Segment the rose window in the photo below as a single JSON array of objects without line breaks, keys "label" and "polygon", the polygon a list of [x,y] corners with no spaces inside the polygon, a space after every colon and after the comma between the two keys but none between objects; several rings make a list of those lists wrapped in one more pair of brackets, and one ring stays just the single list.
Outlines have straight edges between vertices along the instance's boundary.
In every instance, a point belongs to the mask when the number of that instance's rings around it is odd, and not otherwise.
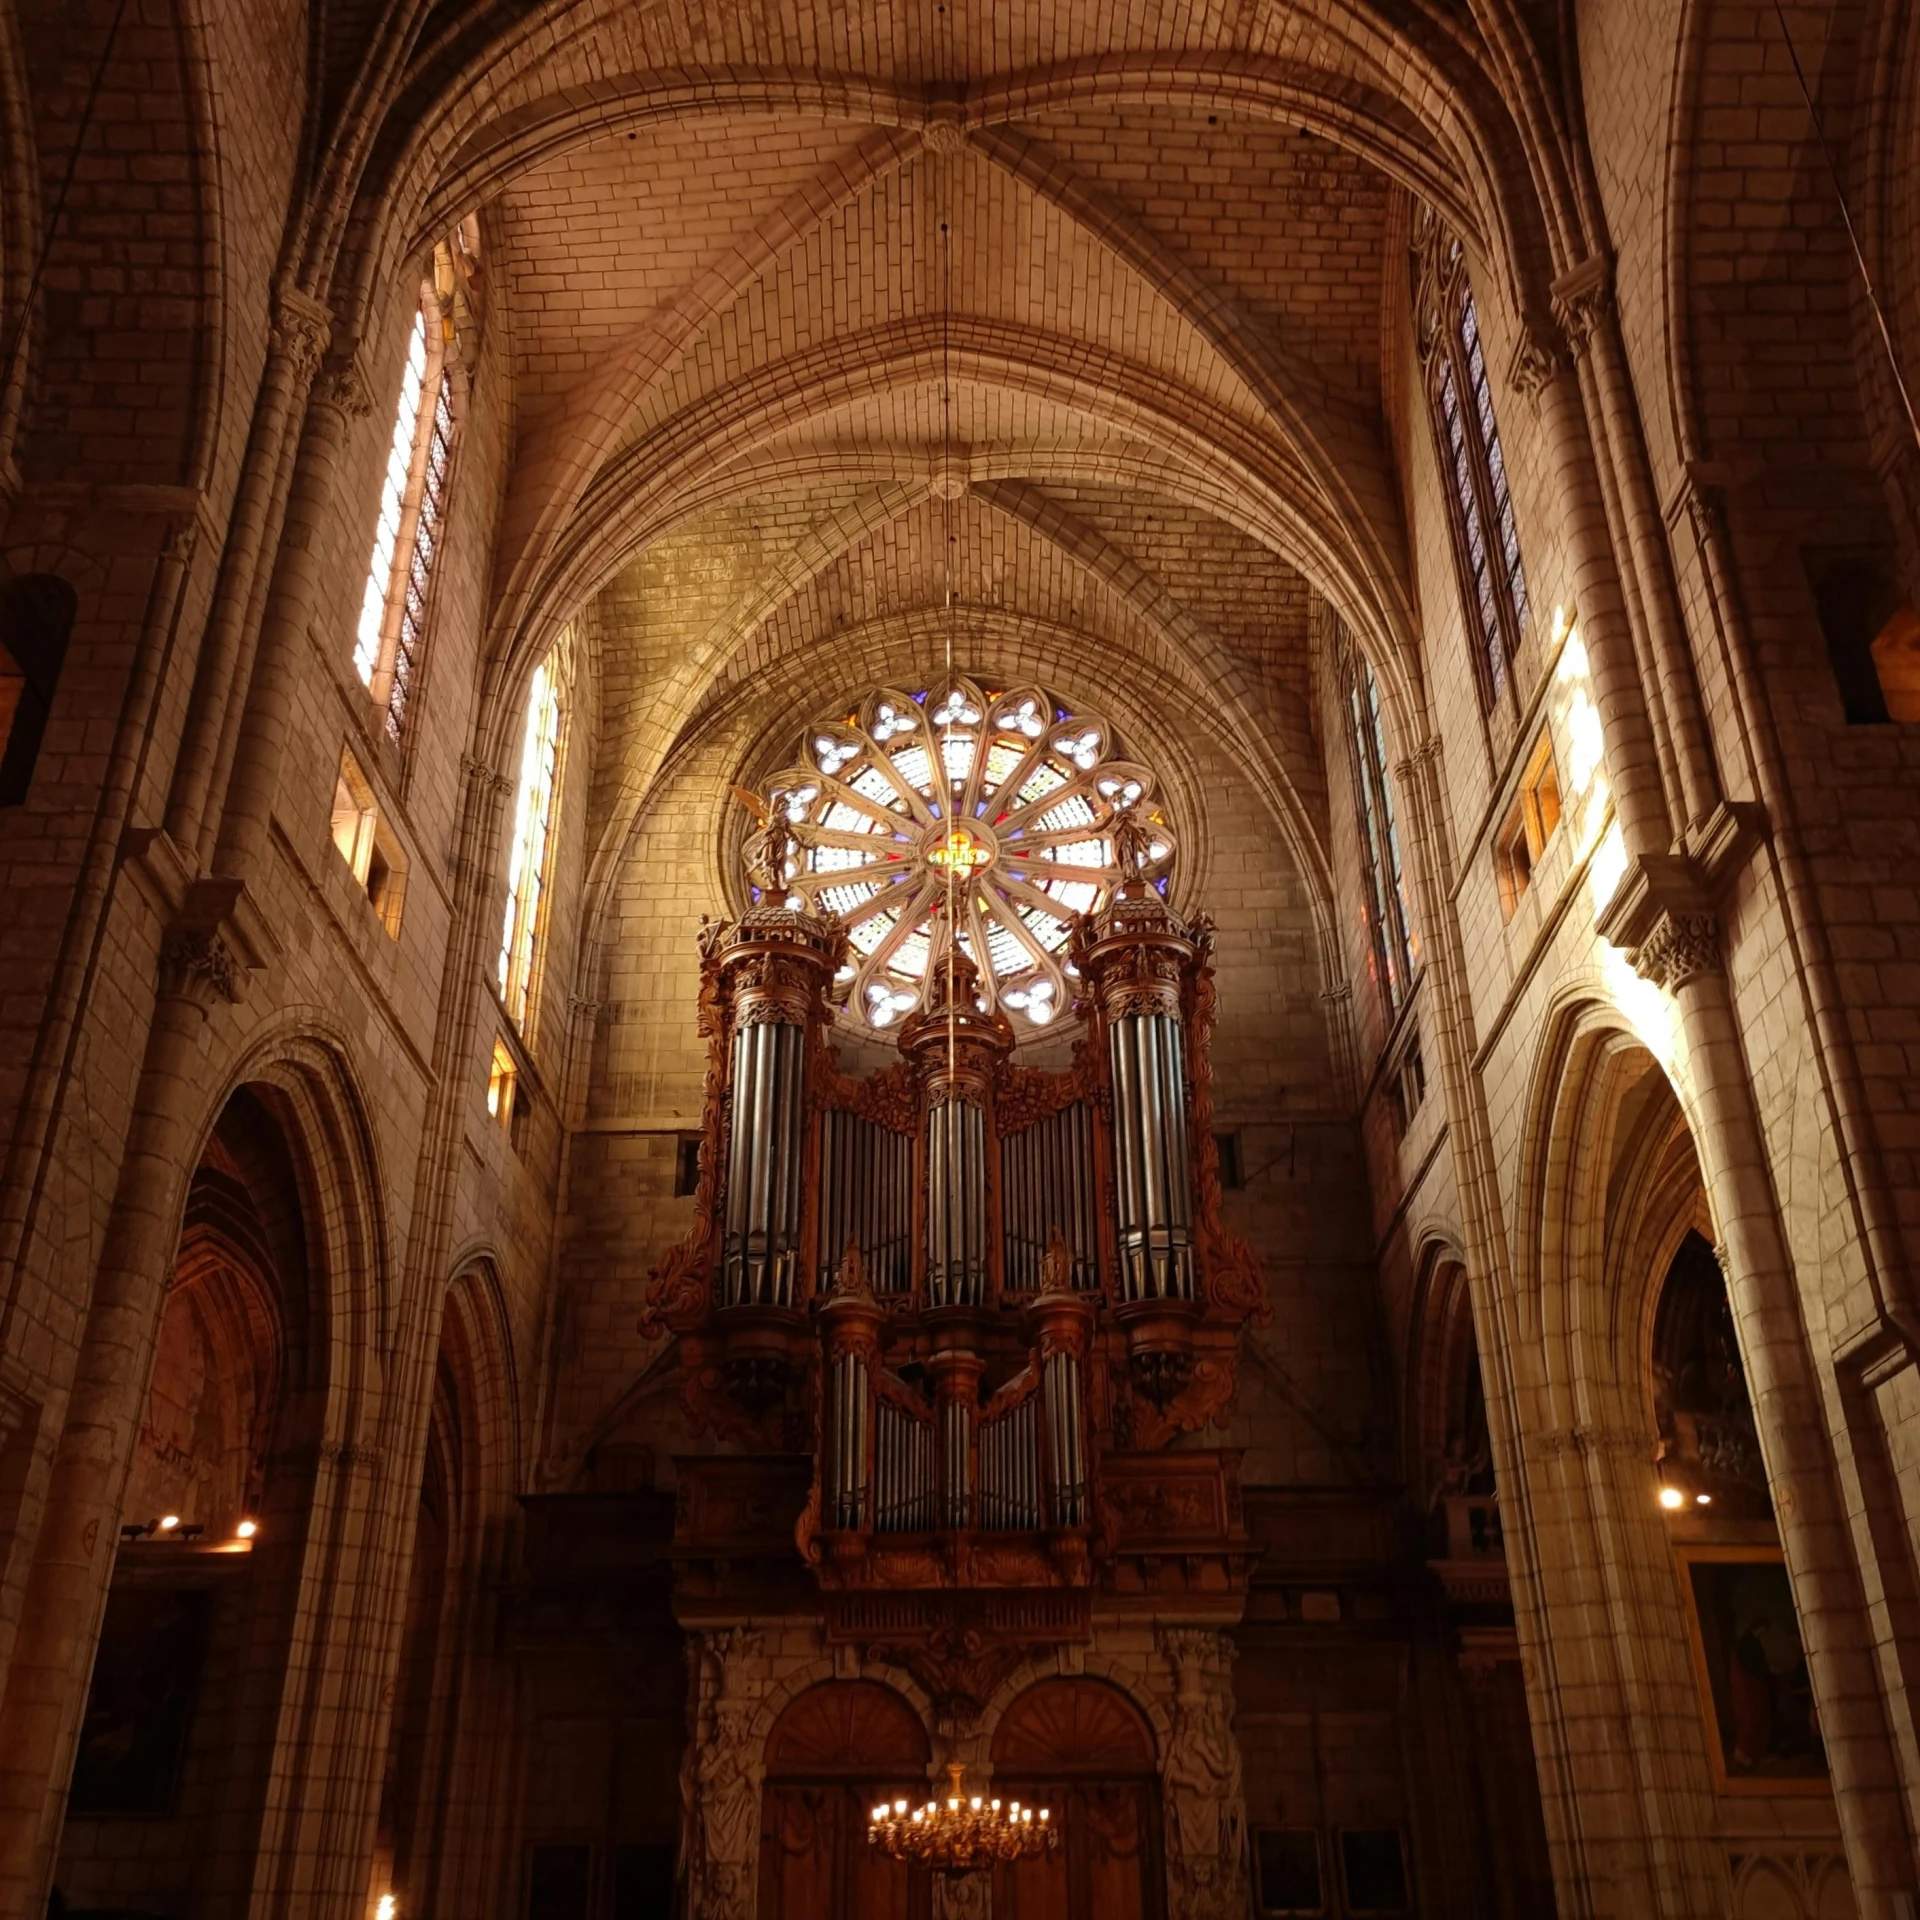
[{"label": "rose window", "polygon": [[848,1005],[871,1028],[890,1028],[915,1007],[946,955],[949,929],[957,925],[960,951],[977,966],[985,1000],[1028,1028],[1045,1028],[1070,1002],[1068,942],[1075,917],[1103,906],[1124,877],[1165,892],[1175,845],[1147,769],[1123,756],[1107,721],[1038,686],[999,691],[959,676],[917,694],[882,688],[845,713],[806,728],[798,762],[764,783],[773,825],[760,838],[762,882],[768,846],[784,865],[789,904],[838,915],[848,928],[852,956],[838,983]]}]

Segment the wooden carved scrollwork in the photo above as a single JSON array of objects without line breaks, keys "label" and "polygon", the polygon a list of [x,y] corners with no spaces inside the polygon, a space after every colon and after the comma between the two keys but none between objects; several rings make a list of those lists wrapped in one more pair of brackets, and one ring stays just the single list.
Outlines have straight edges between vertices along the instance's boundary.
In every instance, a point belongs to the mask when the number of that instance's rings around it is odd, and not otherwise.
[{"label": "wooden carved scrollwork", "polygon": [[701,960],[695,1030],[707,1043],[697,1178],[694,1196],[694,1226],[651,1272],[639,1329],[644,1338],[657,1341],[669,1332],[684,1333],[698,1326],[711,1306],[713,1274],[718,1260],[724,1143],[727,1136],[726,1055],[730,1034],[721,986],[720,944],[724,923],[703,920],[698,937]]},{"label": "wooden carved scrollwork", "polygon": [[1223,1198],[1214,1125],[1211,1040],[1217,1016],[1217,992],[1212,964],[1212,922],[1196,921],[1197,959],[1189,974],[1186,1013],[1189,1038],[1190,1109],[1189,1119],[1196,1206],[1195,1220],[1206,1303],[1210,1309],[1264,1326],[1271,1320],[1271,1307],[1258,1258],[1246,1241],[1226,1229],[1221,1218]]}]

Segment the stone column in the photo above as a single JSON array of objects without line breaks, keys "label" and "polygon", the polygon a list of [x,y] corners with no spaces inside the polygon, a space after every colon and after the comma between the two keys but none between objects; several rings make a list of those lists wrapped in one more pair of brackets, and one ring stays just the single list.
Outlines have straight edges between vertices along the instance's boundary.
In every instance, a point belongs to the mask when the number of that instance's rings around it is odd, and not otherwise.
[{"label": "stone column", "polygon": [[194,1143],[203,1030],[214,1003],[237,996],[240,967],[220,931],[176,931],[162,956],[162,980],[120,1174],[54,1460],[0,1716],[0,1917],[38,1920],[44,1909],[81,1715],[117,1546],[123,1493],[148,1386]]},{"label": "stone column", "polygon": [[1711,913],[1663,909],[1632,953],[1636,970],[1674,994],[1683,1022],[1696,1147],[1716,1226],[1777,1520],[1809,1663],[1857,1902],[1864,1920],[1897,1914],[1896,1897],[1915,1891],[1916,1875],[1873,1647],[1873,1632],[1856,1564],[1797,1284],[1774,1199],[1765,1144],[1753,1103],[1730,987],[1721,963],[1718,926]]},{"label": "stone column", "polygon": [[353,422],[372,411],[368,388],[355,362],[347,358],[322,374],[309,405],[287,505],[235,757],[225,790],[213,867],[219,874],[249,877],[265,847],[289,725],[299,657],[315,609],[334,507],[338,463]]}]

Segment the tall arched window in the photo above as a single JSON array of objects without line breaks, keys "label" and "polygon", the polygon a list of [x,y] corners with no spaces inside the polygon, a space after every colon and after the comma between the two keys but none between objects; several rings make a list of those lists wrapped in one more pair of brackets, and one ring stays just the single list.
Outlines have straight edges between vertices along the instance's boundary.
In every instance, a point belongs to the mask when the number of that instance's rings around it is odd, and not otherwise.
[{"label": "tall arched window", "polygon": [[572,636],[569,628],[536,671],[529,694],[509,854],[507,895],[496,982],[508,1015],[523,1033],[529,1029],[536,1000],[548,924],[547,890],[572,673]]},{"label": "tall arched window", "polygon": [[452,373],[440,305],[431,292],[424,291],[410,334],[356,639],[355,664],[362,680],[383,711],[385,731],[397,747],[405,744],[410,704],[417,689],[435,560],[443,532],[455,429]]},{"label": "tall arched window", "polygon": [[1416,272],[1420,349],[1426,372],[1429,408],[1447,488],[1456,561],[1475,636],[1478,674],[1484,704],[1492,708],[1507,691],[1510,661],[1527,626],[1530,611],[1510,490],[1493,407],[1479,323],[1460,242],[1422,208]]},{"label": "tall arched window", "polygon": [[1336,630],[1336,649],[1341,671],[1355,785],[1358,835],[1366,885],[1367,912],[1372,968],[1391,1017],[1403,1005],[1413,980],[1418,954],[1418,940],[1409,898],[1389,778],[1379,695],[1370,668],[1343,625]]}]

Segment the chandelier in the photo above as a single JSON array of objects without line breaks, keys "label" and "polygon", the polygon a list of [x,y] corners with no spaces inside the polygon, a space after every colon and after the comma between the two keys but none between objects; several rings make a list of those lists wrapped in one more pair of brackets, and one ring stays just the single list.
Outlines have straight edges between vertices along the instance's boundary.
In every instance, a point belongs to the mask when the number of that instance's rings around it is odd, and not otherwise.
[{"label": "chandelier", "polygon": [[939,1872],[962,1873],[1055,1850],[1058,1830],[1049,1824],[1049,1810],[963,1794],[961,1764],[948,1765],[948,1794],[909,1811],[905,1798],[874,1806],[868,1841],[894,1858]]}]

